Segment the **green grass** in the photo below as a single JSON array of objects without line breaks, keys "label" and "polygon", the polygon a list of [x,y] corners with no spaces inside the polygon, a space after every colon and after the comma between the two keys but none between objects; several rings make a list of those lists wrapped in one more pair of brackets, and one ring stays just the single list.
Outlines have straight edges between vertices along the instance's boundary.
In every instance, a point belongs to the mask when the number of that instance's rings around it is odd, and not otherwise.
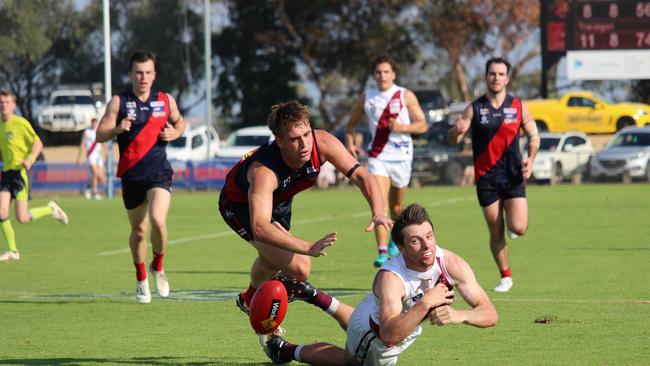
[{"label": "green grass", "polygon": [[[72,219],[68,228],[46,218],[27,225],[14,224],[22,260],[0,265],[0,365],[238,365],[268,362],[244,315],[234,306],[233,295],[248,285],[248,271],[256,253],[248,244],[229,232],[217,211],[217,192],[175,192],[169,219],[170,243],[164,263],[173,288],[169,301],[154,297],[151,305],[138,305],[134,298],[134,270],[127,248],[128,222],[120,199],[97,202],[69,196],[58,199]],[[424,327],[424,334],[400,359],[401,365],[650,365],[650,185],[634,185],[533,186],[529,188],[530,228],[527,236],[509,244],[515,286],[509,294],[489,293],[501,317],[497,326],[486,330],[466,326]],[[363,231],[368,222],[367,206],[355,189],[304,192],[294,202],[293,231],[296,235],[315,240],[330,231],[338,231],[339,239],[326,256],[312,260],[312,283],[340,296],[343,301],[355,305],[369,289],[374,272],[371,263],[375,255],[373,236]],[[498,281],[498,273],[488,248],[487,230],[472,188],[436,187],[409,191],[406,201],[423,203],[430,212],[440,245],[463,256],[470,263],[483,287],[490,290]],[[292,303],[284,323],[289,341],[304,343],[323,340],[343,346],[346,335],[323,312],[303,303]],[[46,204],[48,196],[32,200],[31,206]]]}]

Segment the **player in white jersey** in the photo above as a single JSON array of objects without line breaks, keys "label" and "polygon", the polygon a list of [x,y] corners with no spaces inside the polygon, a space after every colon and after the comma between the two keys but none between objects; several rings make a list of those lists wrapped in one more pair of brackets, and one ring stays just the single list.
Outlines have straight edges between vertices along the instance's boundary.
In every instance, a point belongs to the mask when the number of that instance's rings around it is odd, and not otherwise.
[{"label": "player in white jersey", "polygon": [[[395,221],[391,234],[393,241],[397,243],[401,253],[381,267],[375,277],[371,293],[357,306],[347,322],[347,340],[345,349],[323,342],[306,345],[291,344],[279,336],[271,336],[267,342],[267,353],[272,361],[280,363],[295,360],[315,365],[396,365],[399,357],[422,333],[421,323],[428,319],[432,325],[466,324],[481,328],[494,326],[499,318],[488,296],[478,283],[470,266],[459,255],[437,246],[431,222],[425,209],[415,203],[407,207]],[[453,286],[472,309],[466,310],[457,310],[450,306],[454,300]]]},{"label": "player in white jersey", "polygon": [[[354,135],[356,127],[364,114],[367,116],[372,137],[367,146],[368,154],[368,170],[381,187],[384,200],[384,206],[388,207],[392,218],[396,217],[401,213],[405,196],[410,180],[413,155],[413,146],[411,135],[426,133],[427,127],[424,114],[414,93],[394,84],[396,77],[396,63],[390,56],[382,55],[372,60],[370,67],[377,89],[367,90],[361,95],[352,112],[345,131],[346,146],[353,156],[357,157],[360,151],[358,146],[354,144]],[[397,248],[393,242],[389,242],[388,232],[382,228],[375,228],[375,235],[378,248],[378,254],[373,264],[379,268],[389,256],[394,256],[398,254]]]},{"label": "player in white jersey", "polygon": [[91,121],[91,127],[85,130],[84,130],[78,153],[77,164],[81,164],[83,156],[85,155],[88,163],[91,175],[89,184],[85,190],[84,193],[87,199],[102,199],[102,197],[99,193],[98,188],[99,183],[106,184],[106,179],[104,171],[104,164],[102,156],[102,143],[96,142],[96,132],[98,125],[98,120],[94,117]]}]

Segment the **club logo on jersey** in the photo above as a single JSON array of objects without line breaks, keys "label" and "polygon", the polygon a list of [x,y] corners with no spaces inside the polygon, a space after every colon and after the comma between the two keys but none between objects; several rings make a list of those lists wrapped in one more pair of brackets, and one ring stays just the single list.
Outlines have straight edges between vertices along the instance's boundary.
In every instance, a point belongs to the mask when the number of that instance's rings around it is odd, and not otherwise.
[{"label": "club logo on jersey", "polygon": [[518,121],[517,116],[518,116],[518,112],[516,108],[505,108],[503,109],[504,117],[504,123],[507,124],[515,123]]},{"label": "club logo on jersey", "polygon": [[127,115],[129,117],[136,118],[137,112],[136,113],[137,105],[135,101],[127,101],[125,104]]},{"label": "club logo on jersey", "polygon": [[151,101],[149,104],[152,109],[152,115],[155,117],[161,117],[165,116],[165,105],[163,101]]},{"label": "club logo on jersey", "polygon": [[489,122],[488,115],[489,117],[490,111],[488,108],[481,108],[479,109],[480,119],[480,123],[483,124],[488,124]]}]

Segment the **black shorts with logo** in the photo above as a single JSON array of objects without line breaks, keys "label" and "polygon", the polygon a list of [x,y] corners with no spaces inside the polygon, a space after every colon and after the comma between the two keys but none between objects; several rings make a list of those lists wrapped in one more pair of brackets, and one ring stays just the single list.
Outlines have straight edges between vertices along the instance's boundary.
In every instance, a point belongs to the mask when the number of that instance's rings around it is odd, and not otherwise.
[{"label": "black shorts with logo", "polygon": [[[10,193],[12,199],[16,199],[19,193],[24,190],[26,186],[26,182],[23,178],[21,170],[10,170],[6,171],[2,171],[0,182],[0,191],[5,191]],[[31,198],[31,192],[28,192],[28,198]]]},{"label": "black shorts with logo", "polygon": [[525,186],[525,182],[517,180],[516,181],[502,180],[500,181],[483,179],[479,179],[476,185],[476,191],[480,206],[485,207],[499,200],[506,200],[514,198],[526,198]]},{"label": "black shorts with logo", "polygon": [[[226,200],[221,193],[219,201],[219,210],[225,222],[243,239],[249,242],[254,238],[251,226],[249,204],[233,202]],[[277,222],[288,231],[290,230],[291,216],[291,199],[273,207],[272,222]]]},{"label": "black shorts with logo", "polygon": [[153,188],[162,188],[170,192],[172,191],[172,176],[171,175],[166,175],[147,181],[130,181],[122,180],[121,184],[122,186],[122,196],[125,208],[130,210],[140,206],[146,199],[147,192]]}]

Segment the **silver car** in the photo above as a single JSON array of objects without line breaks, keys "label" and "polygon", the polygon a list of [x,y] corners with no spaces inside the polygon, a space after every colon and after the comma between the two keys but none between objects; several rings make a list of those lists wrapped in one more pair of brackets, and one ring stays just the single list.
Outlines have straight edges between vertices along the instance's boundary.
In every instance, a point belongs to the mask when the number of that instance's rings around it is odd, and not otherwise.
[{"label": "silver car", "polygon": [[623,129],[616,133],[612,139],[605,147],[602,151],[597,153],[590,161],[590,173],[591,177],[597,180],[612,179],[617,179],[625,181],[629,181],[633,179],[650,181],[650,127],[636,127],[632,126]]}]

